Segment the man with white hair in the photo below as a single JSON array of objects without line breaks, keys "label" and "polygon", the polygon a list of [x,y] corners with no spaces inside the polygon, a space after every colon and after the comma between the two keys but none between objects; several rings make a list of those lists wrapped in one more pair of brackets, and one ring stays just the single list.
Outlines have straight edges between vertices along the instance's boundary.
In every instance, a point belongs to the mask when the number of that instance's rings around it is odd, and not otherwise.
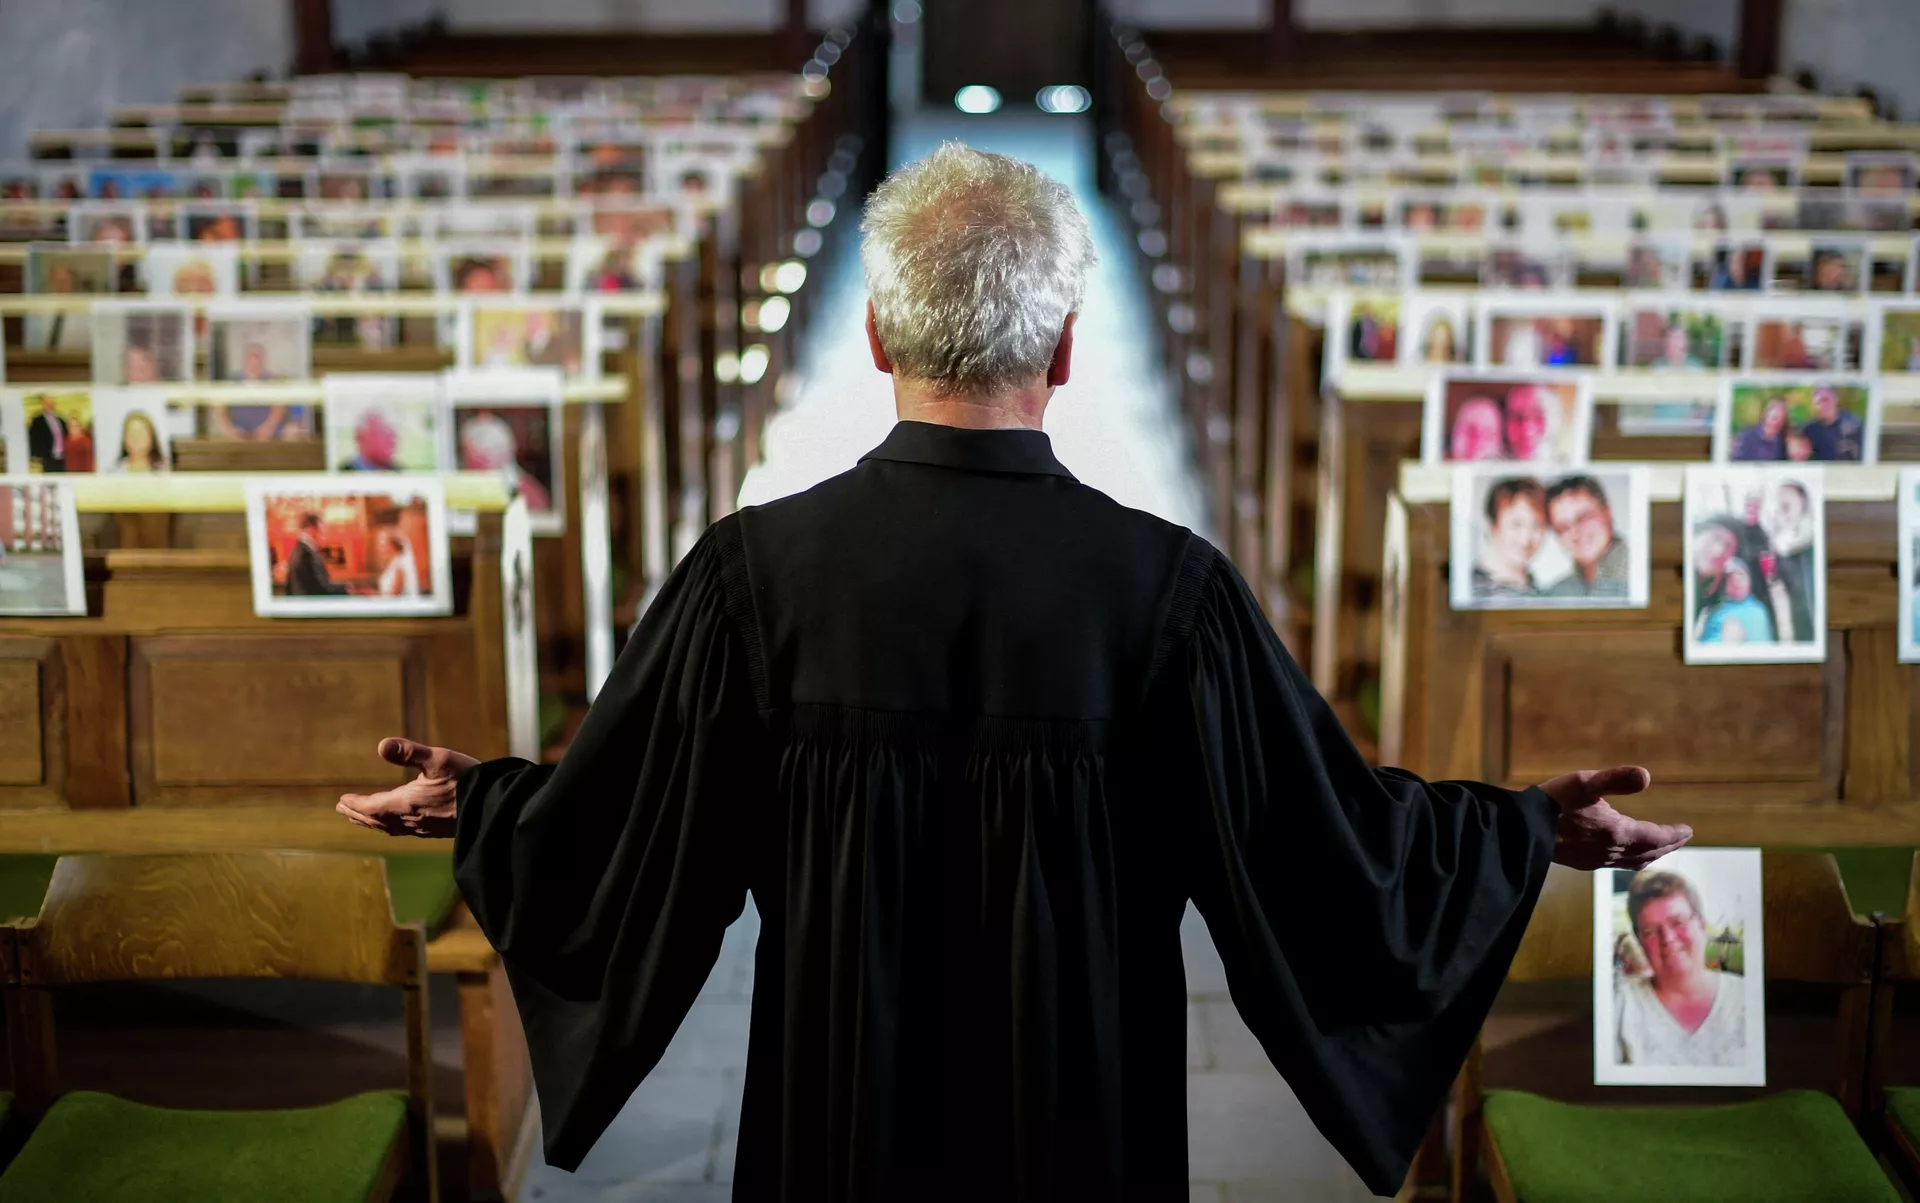
[{"label": "man with white hair", "polygon": [[530,512],[545,513],[552,508],[551,496],[543,484],[522,470],[518,463],[517,441],[510,425],[496,414],[484,411],[467,416],[459,425],[460,463],[463,470],[500,472],[509,488],[525,497]]},{"label": "man with white hair", "polygon": [[1645,788],[1641,768],[1570,774],[1522,792],[1370,768],[1286,652],[1231,563],[1200,537],[1085,488],[1054,457],[1041,423],[1052,390],[1067,381],[1093,242],[1068,192],[1027,164],[950,144],[890,177],[868,201],[863,229],[871,357],[892,378],[899,425],[854,468],[808,491],[715,522],[664,584],[560,764],[485,761],[389,738],[379,755],[419,771],[404,787],[340,801],[350,820],[395,834],[452,836],[459,887],[505,965],[529,1040],[550,1165],[574,1170],[672,1039],[750,891],[762,918],[733,1197],[737,1200],[1185,1200],[1185,994],[1179,923],[1190,898],[1208,921],[1240,1010],[1315,1121],[1375,1191],[1392,1193],[1488,1010],[1552,859],[1588,868],[1643,865],[1691,835],[1618,815],[1601,797]]}]

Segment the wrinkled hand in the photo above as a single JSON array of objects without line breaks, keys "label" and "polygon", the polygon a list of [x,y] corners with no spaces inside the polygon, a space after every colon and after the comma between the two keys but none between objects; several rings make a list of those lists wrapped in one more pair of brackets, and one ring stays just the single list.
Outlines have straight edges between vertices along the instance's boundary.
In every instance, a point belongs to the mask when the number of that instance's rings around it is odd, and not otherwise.
[{"label": "wrinkled hand", "polygon": [[431,747],[400,738],[387,738],[380,743],[377,754],[391,764],[416,768],[420,772],[413,780],[391,790],[368,795],[343,794],[335,809],[354,823],[395,836],[409,835],[430,838],[450,838],[455,834],[456,778],[462,770],[479,762],[474,758],[446,748]]},{"label": "wrinkled hand", "polygon": [[1638,869],[1687,844],[1694,834],[1689,826],[1656,824],[1631,818],[1612,808],[1604,794],[1624,795],[1643,792],[1650,785],[1650,775],[1644,768],[1627,766],[1604,770],[1582,770],[1543,782],[1540,788],[1556,802],[1561,810],[1553,861],[1581,870]]}]

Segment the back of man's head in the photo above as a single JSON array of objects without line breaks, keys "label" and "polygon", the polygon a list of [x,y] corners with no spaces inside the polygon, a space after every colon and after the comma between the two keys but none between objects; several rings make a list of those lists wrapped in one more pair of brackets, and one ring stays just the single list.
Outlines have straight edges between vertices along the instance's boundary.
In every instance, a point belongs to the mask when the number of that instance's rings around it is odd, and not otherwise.
[{"label": "back of man's head", "polygon": [[981,395],[1026,385],[1046,373],[1067,318],[1080,307],[1095,254],[1089,228],[1067,189],[1027,163],[948,142],[925,158],[893,173],[868,200],[863,221],[862,258],[878,336],[898,378],[927,382],[944,395]]}]

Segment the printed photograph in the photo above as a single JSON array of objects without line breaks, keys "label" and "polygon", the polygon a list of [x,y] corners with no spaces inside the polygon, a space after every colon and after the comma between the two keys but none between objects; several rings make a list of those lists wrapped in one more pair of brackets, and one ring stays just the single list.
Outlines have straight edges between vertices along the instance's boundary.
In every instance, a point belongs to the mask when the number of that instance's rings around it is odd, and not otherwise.
[{"label": "printed photograph", "polygon": [[1770,278],[1769,248],[1763,240],[1719,243],[1696,267],[1696,280],[1710,291],[1762,291]]},{"label": "printed photograph", "polygon": [[242,202],[222,205],[195,204],[181,206],[176,217],[178,236],[189,243],[236,243],[255,235],[255,210],[251,204]]},{"label": "printed photograph", "polygon": [[598,377],[598,322],[580,305],[532,304],[521,302],[498,304],[470,302],[460,307],[456,363],[466,369],[555,367],[570,377]]},{"label": "printed photograph", "polygon": [[1537,248],[1507,246],[1490,248],[1485,255],[1482,266],[1482,283],[1485,287],[1530,290],[1545,290],[1563,286],[1568,282],[1569,266],[1564,252]]},{"label": "printed photograph", "polygon": [[1870,379],[1855,377],[1809,381],[1803,378],[1760,378],[1729,376],[1722,379],[1715,435],[1715,460],[1723,462],[1763,462],[1778,461],[1875,463],[1880,423],[1877,386]]},{"label": "printed photograph", "polygon": [[172,198],[180,195],[177,181],[172,172],[150,168],[123,168],[96,166],[88,171],[87,195],[91,198],[101,200],[143,200]]},{"label": "printed photograph", "polygon": [[[444,388],[451,413],[456,464],[461,471],[496,471],[506,479],[510,492],[526,498],[534,534],[558,535],[565,526],[563,436],[565,429],[561,374],[553,369],[454,371],[444,376]],[[452,516],[453,534],[472,533],[472,514],[457,512]]]},{"label": "printed photograph", "polygon": [[26,476],[29,471],[26,426],[22,395],[17,389],[12,391],[0,389],[0,476]]},{"label": "printed photograph", "polygon": [[1349,226],[1348,205],[1342,198],[1335,196],[1308,198],[1310,197],[1282,197],[1276,204],[1273,216],[1273,224],[1287,229],[1338,231]]},{"label": "printed photograph", "polygon": [[372,483],[300,476],[276,478],[253,477],[246,481],[250,563],[256,615],[271,617],[344,617],[447,614],[451,612],[450,560],[443,484],[435,477],[403,477]]},{"label": "printed photograph", "polygon": [[82,551],[71,491],[66,482],[10,474],[0,478],[0,615],[15,616],[86,615]]},{"label": "printed photograph", "polygon": [[1794,224],[1797,229],[1813,232],[1904,232],[1911,227],[1911,212],[1905,197],[1857,193],[1835,189],[1824,189],[1817,192],[1801,191],[1796,202]]},{"label": "printed photograph", "polygon": [[1590,443],[1592,412],[1591,381],[1585,375],[1544,377],[1527,373],[1447,370],[1436,373],[1429,384],[1423,418],[1423,461],[1430,463],[1504,462],[1564,466],[1586,462]]},{"label": "printed photograph", "polygon": [[50,388],[26,389],[16,393],[24,420],[29,472],[54,474],[94,471],[93,415],[91,390],[84,386],[57,386]]},{"label": "printed photograph", "polygon": [[322,204],[310,204],[297,216],[296,227],[299,237],[351,241],[380,240],[396,236],[395,210]]},{"label": "printed photograph", "polygon": [[1882,372],[1920,372],[1920,305],[1906,304],[1883,304],[1880,309],[1878,327],[1878,346],[1874,361]]},{"label": "printed photograph", "polygon": [[1860,370],[1866,333],[1866,322],[1841,310],[1759,311],[1750,316],[1744,341],[1746,368],[1756,370],[1851,372]]},{"label": "printed photograph", "polygon": [[1414,293],[1402,303],[1406,326],[1412,337],[1402,341],[1402,361],[1405,366],[1464,364],[1472,362],[1473,305],[1466,296],[1442,296]]},{"label": "printed photograph", "polygon": [[1629,307],[1622,322],[1620,364],[1626,367],[1676,369],[1715,369],[1728,365],[1728,318],[1720,311],[1699,307],[1683,307],[1676,297],[1673,302]]},{"label": "printed photograph", "polygon": [[94,304],[92,315],[92,379],[95,384],[117,386],[180,383],[193,380],[194,360],[193,313],[184,307],[125,301],[101,301]]},{"label": "printed photograph", "polygon": [[670,234],[682,226],[684,219],[676,206],[664,202],[612,201],[603,200],[595,204],[590,216],[590,234],[616,245],[634,245],[654,237]]},{"label": "printed photograph", "polygon": [[1867,248],[1861,243],[1829,243],[1815,242],[1810,249],[1809,263],[1803,285],[1805,291],[1859,294],[1865,290],[1868,277]]},{"label": "printed photograph", "polygon": [[[112,249],[73,247],[56,244],[35,243],[28,246],[25,277],[26,292],[38,295],[89,296],[110,294],[117,290],[119,274]],[[48,351],[87,351],[91,346],[92,320],[89,308],[75,308],[56,313],[28,314],[22,324],[23,348]]]},{"label": "printed photograph", "polygon": [[1898,510],[1897,514],[1899,593],[1898,627],[1899,631],[1898,660],[1907,663],[1920,662],[1920,605],[1915,604],[1920,591],[1920,468],[1906,468],[1901,470],[1898,482]]},{"label": "printed photograph", "polygon": [[1606,870],[1594,874],[1594,1025],[1595,1083],[1602,1085],[1659,1085],[1760,1086],[1765,1084],[1765,1018],[1764,921],[1759,848],[1689,848],[1673,852],[1641,870]]},{"label": "printed photograph", "polygon": [[445,470],[450,457],[444,450],[443,400],[437,376],[332,374],[323,378],[323,411],[328,469],[338,472],[436,472]]},{"label": "printed photograph", "polygon": [[1629,247],[1623,278],[1624,287],[1638,289],[1678,289],[1686,286],[1690,248],[1682,243],[1636,239]]},{"label": "printed photograph", "polygon": [[94,388],[92,395],[94,423],[97,438],[94,471],[107,474],[160,473],[169,471],[172,465],[165,394],[161,388]]},{"label": "printed photograph", "polygon": [[[269,384],[308,380],[310,373],[311,316],[302,304],[258,303],[208,308],[208,362],[210,379],[224,383]],[[199,408],[200,437],[219,440],[302,441],[314,437],[314,409],[307,404],[260,404],[204,405]]]},{"label": "printed photograph", "polygon": [[1488,228],[1491,205],[1486,199],[1451,199],[1443,195],[1404,198],[1400,203],[1398,215],[1401,227],[1411,234],[1442,232],[1474,233]]},{"label": "printed photograph", "polygon": [[465,295],[521,292],[525,290],[531,276],[525,248],[440,245],[435,248],[433,262],[435,288],[438,292]]},{"label": "printed photograph", "polygon": [[398,246],[392,243],[310,242],[300,246],[298,261],[302,286],[311,291],[354,294],[386,292],[397,289],[400,279]]},{"label": "printed photograph", "polygon": [[619,244],[596,238],[577,240],[569,247],[566,282],[570,294],[631,292],[661,286],[659,249],[648,244]]},{"label": "printed photograph", "polygon": [[1484,333],[1480,366],[1518,369],[1600,367],[1612,361],[1610,340],[1615,312],[1610,303],[1565,296],[1524,302],[1483,297],[1479,327]]},{"label": "printed photograph", "polygon": [[1326,328],[1329,334],[1323,359],[1325,377],[1332,381],[1349,364],[1378,365],[1395,363],[1399,354],[1399,329],[1401,298],[1395,295],[1355,294],[1342,290],[1329,299]]},{"label": "printed photograph", "polygon": [[1409,248],[1402,245],[1370,242],[1361,244],[1298,246],[1289,248],[1290,264],[1289,279],[1303,282],[1307,287],[1326,288],[1346,287],[1385,290],[1396,290],[1412,283]]},{"label": "printed photograph", "polygon": [[155,243],[146,250],[144,265],[148,296],[159,298],[235,297],[239,290],[239,259],[237,246],[208,246]]},{"label": "printed photograph", "polygon": [[1826,658],[1824,505],[1819,470],[1788,467],[1689,465],[1685,470],[1684,520],[1685,662],[1690,664],[1822,662]]},{"label": "printed photograph", "polygon": [[1798,168],[1793,160],[1733,160],[1728,164],[1725,182],[1732,188],[1749,193],[1768,193],[1789,191],[1798,185]]},{"label": "printed photograph", "polygon": [[1453,609],[1645,607],[1649,601],[1648,472],[1644,466],[1596,465],[1558,474],[1516,474],[1506,466],[1462,466],[1454,469],[1451,521],[1450,582]]},{"label": "printed photograph", "polygon": [[1915,156],[1909,153],[1873,152],[1852,152],[1845,155],[1844,186],[1849,189],[1867,193],[1899,195],[1912,192],[1920,181]]},{"label": "printed photograph", "polygon": [[67,227],[70,244],[99,244],[113,246],[144,243],[148,240],[146,209],[137,206],[75,205],[69,209]]}]

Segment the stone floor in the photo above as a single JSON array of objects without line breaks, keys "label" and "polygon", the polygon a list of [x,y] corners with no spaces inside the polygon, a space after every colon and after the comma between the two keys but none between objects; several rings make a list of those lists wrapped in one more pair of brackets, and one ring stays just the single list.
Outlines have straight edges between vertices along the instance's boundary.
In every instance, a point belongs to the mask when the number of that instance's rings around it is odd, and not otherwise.
[{"label": "stone floor", "polygon": [[[1073,377],[1048,408],[1047,428],[1060,458],[1079,478],[1124,502],[1203,532],[1201,495],[1173,401],[1153,360],[1150,320],[1125,228],[1092,192],[1089,133],[1081,119],[1033,114],[978,118],[928,113],[900,124],[896,160],[917,158],[946,137],[1025,158],[1074,187],[1094,226],[1100,260],[1078,323]],[[536,1165],[523,1185],[521,1203],[707,1203],[728,1198],[743,1077],[757,919],[750,910],[730,931],[718,966],[659,1068],[637,1091],[613,1127],[575,1175]],[[1183,927],[1189,994],[1189,1137],[1193,1203],[1337,1203],[1371,1197],[1310,1123],[1229,1002],[1221,963],[1196,914]],[[853,466],[859,455],[882,440],[894,421],[888,378],[872,369],[862,328],[865,294],[852,238],[840,245],[792,403],[769,424],[765,463],[746,480],[740,500],[746,505],[785,496]]]}]

